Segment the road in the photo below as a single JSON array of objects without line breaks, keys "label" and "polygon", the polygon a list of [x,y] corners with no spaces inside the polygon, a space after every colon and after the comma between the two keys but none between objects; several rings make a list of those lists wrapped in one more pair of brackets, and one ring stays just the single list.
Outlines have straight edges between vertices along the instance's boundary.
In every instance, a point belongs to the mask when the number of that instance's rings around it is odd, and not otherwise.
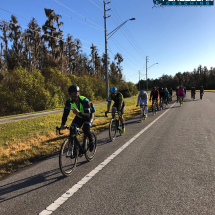
[{"label": "road", "polygon": [[63,177],[59,169],[57,154],[23,169],[0,181],[0,213],[5,215],[46,214],[62,215],[67,214],[71,215],[84,214],[141,214],[175,214],[200,214],[215,215],[214,203],[215,191],[215,116],[214,112],[215,104],[215,98],[213,93],[205,93],[203,99],[199,101],[199,93],[192,102],[189,91],[181,108],[179,103],[175,103],[175,96],[172,103],[166,110],[160,111],[154,116],[150,112],[146,121],[140,123],[138,116],[126,121],[126,133],[122,136],[117,137],[114,142],[109,142],[108,130],[98,134],[98,148],[96,156],[92,162],[88,162],[83,158],[79,158],[78,166],[73,174],[67,178]]},{"label": "road", "polygon": [[[1,124],[17,121],[25,119],[27,119],[43,116],[51,114],[63,113],[63,108],[59,110],[49,111],[38,113],[29,114],[16,116],[14,117],[4,118],[0,119],[0,124]],[[108,103],[107,102],[103,102],[103,103],[94,104],[94,106],[104,105]],[[136,98],[134,97],[130,98],[124,99],[125,101],[128,100]]]}]

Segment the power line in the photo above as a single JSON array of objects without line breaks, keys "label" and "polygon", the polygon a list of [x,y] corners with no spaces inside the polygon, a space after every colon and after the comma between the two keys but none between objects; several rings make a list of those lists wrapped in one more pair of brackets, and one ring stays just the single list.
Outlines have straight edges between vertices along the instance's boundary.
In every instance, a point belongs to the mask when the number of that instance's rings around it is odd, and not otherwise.
[{"label": "power line", "polygon": [[[131,67],[128,69],[132,69],[133,71],[137,71],[136,70],[127,64],[123,61],[122,63],[126,64],[128,66],[126,67]],[[115,57],[111,50],[110,46],[108,44],[109,49],[111,54]]]},{"label": "power line", "polygon": [[[0,8],[0,9],[12,14],[27,20],[30,21],[31,21],[31,20],[21,16],[13,13],[4,9]],[[72,36],[74,38],[84,42],[92,44],[92,42],[90,42],[80,39],[76,37]],[[104,49],[104,47],[99,46],[95,44],[96,46]],[[46,26],[47,28],[53,30],[52,28]],[[65,34],[65,35],[70,36],[69,34]],[[43,24],[39,23],[37,23],[41,25]],[[56,30],[55,31],[56,33]]]},{"label": "power line", "polygon": [[88,0],[91,2],[104,12],[104,10],[98,6],[98,5],[93,2],[94,1]]},{"label": "power line", "polygon": [[91,21],[85,17],[72,10],[72,9],[64,5],[58,1],[56,0],[54,0],[54,1],[68,9],[76,14],[80,16],[86,20],[90,22],[104,30],[105,29],[100,26]]},{"label": "power line", "polygon": [[[127,38],[127,36],[126,36],[122,30],[122,29],[120,29],[123,34],[129,42],[136,50],[144,59],[146,57],[142,55],[142,52],[141,54],[137,48],[140,48],[137,46],[136,45],[133,41],[133,40],[130,36],[130,34],[129,36],[128,34],[124,29],[123,27],[123,29],[125,32],[128,36]],[[115,14],[113,12],[113,14],[116,18],[118,21],[119,23],[119,21]],[[131,40],[134,44],[135,45],[132,44],[128,38],[129,37]],[[118,25],[114,19],[112,16],[113,21],[117,24],[115,25]]]},{"label": "power line", "polygon": [[138,61],[131,55],[130,54],[124,47],[120,45],[116,40],[112,38],[112,40],[113,40],[118,43],[129,55],[139,63],[142,65],[143,64]]},{"label": "power line", "polygon": [[[130,32],[127,28],[128,27],[124,26],[133,39],[135,43],[136,43],[138,48],[141,49],[139,45],[134,38]],[[120,19],[122,22],[122,20],[118,13],[114,7],[112,3],[111,4],[116,13]],[[148,55],[142,50],[141,51],[145,54],[143,55]]]},{"label": "power line", "polygon": [[[122,32],[123,34],[129,42],[135,49],[143,58],[145,58],[136,48],[130,41],[126,35],[125,35],[123,31]],[[114,19],[113,18],[112,16],[113,21],[114,21],[116,25],[118,25]],[[120,30],[121,30],[121,29],[120,28]]]},{"label": "power line", "polygon": [[[72,19],[84,24],[99,30],[104,31],[104,29],[100,29],[94,26],[88,24],[76,19],[65,14],[61,12],[60,13]],[[39,3],[44,6],[51,9],[50,7],[36,0],[34,0],[34,1]],[[54,11],[58,11],[58,12],[60,11],[56,10]]]},{"label": "power line", "polygon": [[[32,31],[36,32],[40,34],[42,34],[41,32],[34,30],[24,26],[17,24],[13,23],[10,21],[0,18],[0,20],[1,20],[5,21],[14,25],[17,25],[26,29],[28,29]],[[70,43],[66,41],[64,39],[60,39],[56,37],[50,35],[44,34],[42,35],[45,35],[51,37],[58,40],[64,41],[66,43]],[[92,49],[82,46],[79,47],[84,48],[91,50]],[[101,52],[101,53],[105,54],[102,52]],[[101,51],[96,51],[99,52]],[[69,42],[71,43],[73,42]]]}]

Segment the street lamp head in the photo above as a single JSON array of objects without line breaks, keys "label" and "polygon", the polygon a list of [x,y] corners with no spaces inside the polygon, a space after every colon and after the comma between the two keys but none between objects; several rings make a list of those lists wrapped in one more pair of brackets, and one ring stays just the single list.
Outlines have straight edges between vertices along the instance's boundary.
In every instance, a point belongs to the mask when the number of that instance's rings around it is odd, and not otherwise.
[{"label": "street lamp head", "polygon": [[132,18],[129,20],[136,20],[136,18]]}]

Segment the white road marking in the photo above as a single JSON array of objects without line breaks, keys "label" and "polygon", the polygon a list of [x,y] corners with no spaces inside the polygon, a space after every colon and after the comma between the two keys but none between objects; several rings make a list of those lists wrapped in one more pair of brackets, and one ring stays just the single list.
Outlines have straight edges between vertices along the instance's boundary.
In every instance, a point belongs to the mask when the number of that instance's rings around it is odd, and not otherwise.
[{"label": "white road marking", "polygon": [[211,101],[209,99],[206,100]]},{"label": "white road marking", "polygon": [[41,215],[47,215],[51,214],[60,206],[70,197],[75,193],[85,184],[102,169],[113,159],[120,153],[136,139],[144,132],[149,128],[165,114],[173,107],[175,103],[157,118],[132,138],[116,151],[100,164],[93,170],[83,178],[76,184],[72,187],[69,190],[56,200],[44,210],[40,213],[38,214]]}]

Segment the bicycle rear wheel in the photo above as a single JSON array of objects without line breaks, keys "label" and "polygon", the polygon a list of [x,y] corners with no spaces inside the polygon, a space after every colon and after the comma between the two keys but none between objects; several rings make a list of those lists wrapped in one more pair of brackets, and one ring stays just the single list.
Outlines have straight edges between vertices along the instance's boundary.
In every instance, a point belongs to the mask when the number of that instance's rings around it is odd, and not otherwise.
[{"label": "bicycle rear wheel", "polygon": [[76,167],[78,154],[77,145],[72,143],[71,139],[69,138],[67,139],[66,139],[62,145],[59,156],[59,163],[60,169],[63,175],[68,176],[73,172]]},{"label": "bicycle rear wheel", "polygon": [[97,149],[97,138],[95,132],[92,130],[90,131],[92,136],[93,142],[93,147],[91,146],[90,148],[89,141],[88,137],[84,136],[83,144],[84,143],[86,143],[86,145],[85,145],[87,150],[85,154],[86,159],[89,161],[93,160],[94,157]]},{"label": "bicycle rear wheel", "polygon": [[140,120],[142,123],[144,119],[145,120],[144,114],[144,110],[145,109],[141,108],[140,113]]},{"label": "bicycle rear wheel", "polygon": [[109,127],[109,136],[111,141],[114,141],[116,136],[117,126],[117,124],[116,119],[112,119],[110,122]]}]

